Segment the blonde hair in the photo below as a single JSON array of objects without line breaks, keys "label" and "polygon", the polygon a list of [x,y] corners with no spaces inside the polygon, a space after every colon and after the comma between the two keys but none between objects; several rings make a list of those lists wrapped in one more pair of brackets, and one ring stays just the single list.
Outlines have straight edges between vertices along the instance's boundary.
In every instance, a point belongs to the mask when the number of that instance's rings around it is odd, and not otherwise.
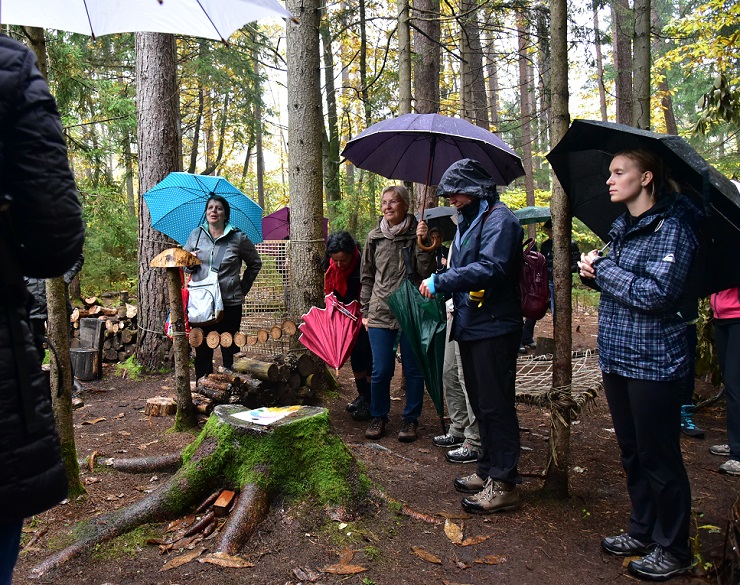
[{"label": "blonde hair", "polygon": [[392,185],[385,188],[381,194],[381,197],[387,193],[392,192],[403,200],[407,207],[407,210],[410,206],[410,197],[408,191],[405,186],[401,185]]},{"label": "blonde hair", "polygon": [[653,176],[651,183],[651,190],[653,197],[657,199],[665,192],[680,192],[679,184],[671,178],[669,169],[664,165],[662,158],[658,154],[651,150],[643,149],[629,149],[617,153],[613,156],[624,156],[632,160],[637,165],[641,172],[651,172]]}]

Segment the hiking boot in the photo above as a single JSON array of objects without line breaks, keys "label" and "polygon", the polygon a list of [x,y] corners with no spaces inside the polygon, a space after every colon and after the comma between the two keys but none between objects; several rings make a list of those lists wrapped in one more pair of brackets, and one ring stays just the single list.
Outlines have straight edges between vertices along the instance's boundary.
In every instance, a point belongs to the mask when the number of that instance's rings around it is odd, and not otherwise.
[{"label": "hiking boot", "polygon": [[367,403],[363,396],[358,395],[354,400],[346,405],[346,410],[351,413],[356,411],[362,404],[367,404]]},{"label": "hiking boot", "polygon": [[732,459],[726,460],[726,462],[719,466],[719,472],[723,474],[731,475],[736,476],[740,476],[740,461]]},{"label": "hiking boot", "polygon": [[700,438],[704,438],[705,434],[704,431],[699,428],[694,424],[693,420],[694,406],[692,405],[683,405],[681,408],[681,429],[684,434],[691,437]]},{"label": "hiking boot", "polygon": [[487,479],[481,478],[476,472],[469,475],[457,478],[454,481],[454,487],[456,491],[468,494],[478,494],[484,487]]},{"label": "hiking boot", "polygon": [[520,498],[518,488],[513,484],[507,484],[503,482],[489,478],[486,483],[482,491],[477,494],[463,499],[462,506],[468,512],[483,514],[488,514],[502,511],[513,510],[519,507],[520,503]]},{"label": "hiking boot", "polygon": [[469,448],[466,442],[459,448],[451,450],[446,453],[446,461],[453,463],[468,463],[477,461],[479,455],[477,451]]},{"label": "hiking boot", "polygon": [[656,545],[655,543],[643,542],[625,533],[617,536],[613,536],[604,538],[601,543],[603,550],[609,554],[623,557],[647,555]]},{"label": "hiking boot", "polygon": [[432,440],[433,445],[439,447],[449,448],[459,446],[464,443],[464,437],[459,437],[447,432],[447,434],[435,436]]},{"label": "hiking boot", "polygon": [[729,457],[731,453],[730,448],[728,444],[721,444],[717,445],[713,445],[708,448],[711,454],[724,457]]},{"label": "hiking boot", "polygon": [[692,568],[692,559],[681,560],[658,544],[652,551],[641,559],[629,561],[628,570],[632,575],[644,580],[661,581],[666,580],[674,576],[686,573]]},{"label": "hiking boot", "polygon": [[372,418],[370,411],[370,406],[367,402],[363,400],[361,404],[352,412],[350,413],[352,418],[357,421],[366,421]]},{"label": "hiking boot", "polygon": [[527,349],[524,345],[520,345],[519,349],[519,353],[522,354],[528,354]]},{"label": "hiking boot", "polygon": [[415,441],[417,438],[417,432],[418,422],[411,420],[404,420],[401,428],[398,434],[398,439],[400,442],[409,443]]},{"label": "hiking boot", "polygon": [[372,419],[365,433],[366,438],[373,440],[377,440],[383,437],[385,433],[386,422],[382,417],[377,417]]}]

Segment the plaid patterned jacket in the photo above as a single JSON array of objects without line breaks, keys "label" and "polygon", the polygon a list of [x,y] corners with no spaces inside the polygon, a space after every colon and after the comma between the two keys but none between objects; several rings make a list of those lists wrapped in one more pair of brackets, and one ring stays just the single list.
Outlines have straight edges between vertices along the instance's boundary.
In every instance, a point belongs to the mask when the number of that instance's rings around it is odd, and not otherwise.
[{"label": "plaid patterned jacket", "polygon": [[599,307],[599,329],[598,342],[600,367],[603,371],[631,378],[659,381],[675,380],[688,374],[689,369],[685,320],[679,311],[681,299],[699,243],[694,228],[701,213],[685,196],[672,194],[664,197],[631,227],[626,213],[615,220],[609,235],[611,242],[609,255],[595,261],[596,285],[602,292]]}]

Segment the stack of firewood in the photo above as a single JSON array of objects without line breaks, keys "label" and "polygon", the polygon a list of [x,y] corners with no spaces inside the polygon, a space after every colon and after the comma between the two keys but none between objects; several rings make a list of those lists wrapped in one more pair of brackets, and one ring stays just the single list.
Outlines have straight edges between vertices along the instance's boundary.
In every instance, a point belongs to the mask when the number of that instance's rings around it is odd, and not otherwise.
[{"label": "stack of firewood", "polygon": [[315,400],[317,393],[331,388],[333,383],[324,363],[310,354],[306,353],[299,356],[292,354],[281,354],[268,358],[259,359],[241,354],[235,356],[232,369],[219,367],[218,372],[203,377],[197,381],[195,390],[192,396],[197,410],[203,414],[209,414],[217,404],[240,404],[249,408],[303,404],[310,404]]},{"label": "stack of firewood", "polygon": [[70,347],[79,347],[79,337],[80,319],[90,317],[97,318],[105,323],[104,338],[102,352],[103,360],[109,362],[122,362],[135,353],[136,347],[137,319],[137,307],[125,301],[123,296],[120,292],[121,296],[120,304],[116,306],[106,306],[96,297],[83,299],[84,307],[74,309],[70,318],[73,330],[73,336]]}]

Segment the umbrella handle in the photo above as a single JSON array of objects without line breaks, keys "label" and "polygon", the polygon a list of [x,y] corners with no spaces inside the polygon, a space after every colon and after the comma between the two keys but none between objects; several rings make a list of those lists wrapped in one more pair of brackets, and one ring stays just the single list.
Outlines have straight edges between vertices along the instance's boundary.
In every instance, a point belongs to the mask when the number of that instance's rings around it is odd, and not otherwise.
[{"label": "umbrella handle", "polygon": [[432,251],[440,247],[442,242],[440,233],[434,230],[430,232],[429,236],[432,242],[430,246],[426,246],[423,242],[421,237],[417,237],[417,244],[420,249],[426,252]]}]

